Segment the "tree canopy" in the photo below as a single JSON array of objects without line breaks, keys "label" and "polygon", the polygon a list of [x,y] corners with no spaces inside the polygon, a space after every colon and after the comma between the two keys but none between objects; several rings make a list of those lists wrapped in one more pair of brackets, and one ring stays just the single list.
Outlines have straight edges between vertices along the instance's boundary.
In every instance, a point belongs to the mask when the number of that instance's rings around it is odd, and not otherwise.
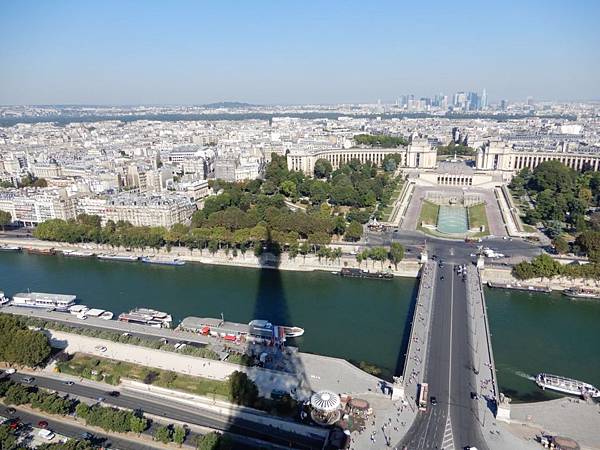
[{"label": "tree canopy", "polygon": [[15,317],[11,315],[4,314],[0,314],[0,360],[12,364],[17,364],[32,367],[37,366],[47,359],[50,354],[51,350],[47,336],[39,331],[30,330]]},{"label": "tree canopy", "polygon": [[375,147],[382,147],[387,148],[404,146],[408,145],[408,141],[405,138],[380,134],[360,134],[354,136],[354,140],[357,145],[361,145]]}]

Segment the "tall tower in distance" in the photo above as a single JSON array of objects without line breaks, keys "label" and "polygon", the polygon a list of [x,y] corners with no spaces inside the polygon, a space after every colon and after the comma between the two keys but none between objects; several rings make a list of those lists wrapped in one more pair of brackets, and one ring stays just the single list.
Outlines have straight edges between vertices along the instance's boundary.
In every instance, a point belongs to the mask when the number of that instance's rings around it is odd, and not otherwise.
[{"label": "tall tower in distance", "polygon": [[480,105],[482,110],[486,108],[488,104],[487,93],[485,87],[482,92]]}]

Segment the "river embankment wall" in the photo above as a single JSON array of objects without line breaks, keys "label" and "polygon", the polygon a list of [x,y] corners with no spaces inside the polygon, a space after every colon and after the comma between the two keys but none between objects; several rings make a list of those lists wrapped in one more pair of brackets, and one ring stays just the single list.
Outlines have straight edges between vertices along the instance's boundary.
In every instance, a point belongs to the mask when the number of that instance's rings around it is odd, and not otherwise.
[{"label": "river embankment wall", "polygon": [[482,283],[490,282],[516,285],[531,286],[545,288],[549,288],[553,290],[561,291],[568,288],[577,288],[600,289],[600,280],[577,278],[572,278],[559,276],[551,278],[534,278],[526,280],[520,280],[514,277],[511,268],[504,268],[486,267],[480,271]]},{"label": "river embankment wall", "polygon": [[[98,253],[104,253],[133,256],[155,256],[181,259],[187,262],[254,268],[269,268],[293,271],[338,271],[345,267],[352,268],[359,268],[372,271],[387,271],[392,273],[396,276],[409,277],[418,277],[421,265],[417,259],[407,259],[400,262],[396,267],[388,261],[364,261],[359,264],[354,254],[345,254],[339,258],[333,260],[319,257],[315,255],[298,255],[292,259],[286,252],[277,257],[270,254],[264,254],[257,257],[250,250],[244,254],[238,251],[236,256],[231,250],[227,252],[222,250],[212,254],[206,249],[201,251],[197,249],[191,250],[185,247],[176,247],[156,249],[152,248],[130,249],[115,247],[103,244],[88,243],[74,244],[59,242],[44,241],[36,239],[9,238],[5,237],[0,238],[0,244],[13,245],[25,248],[46,249],[53,248],[58,251],[68,250],[91,251]],[[335,248],[336,244],[331,244],[330,248]]]}]

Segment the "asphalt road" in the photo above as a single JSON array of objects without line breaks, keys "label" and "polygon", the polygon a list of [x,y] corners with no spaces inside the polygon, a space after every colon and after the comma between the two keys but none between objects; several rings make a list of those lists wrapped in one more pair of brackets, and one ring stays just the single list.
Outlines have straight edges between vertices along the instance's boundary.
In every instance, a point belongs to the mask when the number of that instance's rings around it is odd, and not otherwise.
[{"label": "asphalt road", "polygon": [[406,248],[410,248],[415,257],[426,246],[429,251],[429,256],[436,254],[443,257],[446,261],[460,264],[476,260],[471,255],[477,251],[478,246],[488,247],[511,257],[515,256],[534,257],[541,253],[541,246],[516,238],[508,239],[484,237],[481,243],[467,243],[461,240],[450,240],[437,238],[415,231],[400,231],[396,233],[392,231],[374,232],[366,231],[365,236],[367,246],[386,246],[393,242],[399,242]]},{"label": "asphalt road", "polygon": [[[301,449],[320,449],[323,445],[323,438],[306,436],[299,434],[275,429],[275,428],[240,418],[227,418],[221,415],[205,410],[191,407],[175,402],[169,402],[163,399],[155,399],[138,394],[134,396],[125,392],[118,397],[111,397],[106,393],[112,389],[109,385],[105,390],[81,384],[66,385],[63,381],[36,375],[33,384],[38,386],[74,396],[91,399],[103,398],[103,404],[117,406],[133,410],[140,410],[144,412],[169,419],[253,438],[280,445]],[[15,381],[21,381],[22,375],[16,374],[10,377]]]},{"label": "asphalt road", "polygon": [[423,380],[429,384],[429,397],[436,397],[437,405],[432,405],[428,398],[427,410],[419,414],[398,448],[423,449],[462,448],[466,446],[475,446],[480,449],[487,448],[481,432],[476,411],[476,400],[472,400],[470,396],[471,391],[475,391],[475,379],[472,370],[472,351],[466,299],[466,287],[461,277],[456,276],[453,264],[444,264],[444,268],[439,268],[434,292],[428,353]]}]

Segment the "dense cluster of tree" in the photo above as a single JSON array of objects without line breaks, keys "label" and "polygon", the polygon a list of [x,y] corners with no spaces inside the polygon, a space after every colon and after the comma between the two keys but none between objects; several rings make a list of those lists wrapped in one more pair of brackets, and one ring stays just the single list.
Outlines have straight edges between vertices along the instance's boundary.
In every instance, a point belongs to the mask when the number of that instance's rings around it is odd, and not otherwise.
[{"label": "dense cluster of tree", "polygon": [[37,366],[47,359],[51,352],[47,336],[38,331],[30,330],[15,317],[7,314],[0,314],[0,360],[12,364],[17,364],[32,367]]},{"label": "dense cluster of tree", "polygon": [[600,215],[596,221],[586,221],[586,212],[588,208],[600,206],[600,173],[591,171],[577,172],[558,161],[547,161],[540,164],[532,171],[526,168],[520,171],[512,180],[509,186],[516,196],[521,196],[528,192],[536,206],[526,210],[524,220],[530,224],[544,223],[551,238],[556,238],[565,227],[570,230],[580,232],[588,228],[600,225]]},{"label": "dense cluster of tree", "polygon": [[156,428],[153,436],[154,440],[167,444],[172,442],[176,444],[180,447],[184,442],[188,432],[188,429],[181,426],[175,426],[171,424],[169,425],[161,425]]},{"label": "dense cluster of tree", "polygon": [[210,432],[198,437],[197,442],[196,448],[199,450],[233,450],[233,443],[231,439],[226,435],[216,432]]},{"label": "dense cluster of tree", "polygon": [[363,145],[367,146],[388,148],[404,146],[408,145],[408,141],[402,137],[398,137],[380,134],[371,135],[369,134],[360,134],[354,136],[354,140],[357,145]]},{"label": "dense cluster of tree", "polygon": [[85,420],[87,425],[98,426],[107,431],[118,432],[123,433],[128,432],[141,433],[147,429],[149,424],[148,420],[140,414],[130,411],[110,407],[106,407],[96,404],[91,406],[84,403],[78,403],[75,409],[76,416]]},{"label": "dense cluster of tree", "polygon": [[[380,217],[380,212],[390,201],[397,184],[388,174],[380,173],[374,165],[353,160],[330,174],[327,166],[320,169],[327,180],[312,179],[299,172],[288,170],[285,157],[273,154],[271,163],[267,167],[265,180],[255,180],[238,183],[229,183],[218,180],[211,181],[211,185],[219,194],[206,199],[203,209],[195,212],[190,226],[178,224],[168,229],[160,227],[137,227],[122,221],[115,223],[110,221],[103,227],[98,216],[82,215],[67,221],[56,219],[43,222],[34,231],[34,236],[40,239],[73,243],[88,242],[134,248],[172,246],[185,246],[191,249],[207,249],[213,253],[220,249],[245,252],[252,247],[257,255],[265,249],[278,251],[287,250],[293,255],[302,252],[303,245],[310,252],[318,252],[321,247],[329,243],[333,235],[344,236],[347,241],[358,241],[362,235],[362,225],[372,216]],[[290,209],[286,204],[287,200],[306,204],[303,208]]]},{"label": "dense cluster of tree", "polygon": [[448,145],[444,146],[437,146],[437,155],[450,155],[467,156],[471,156],[475,155],[475,149],[465,145],[454,143],[453,142]]},{"label": "dense cluster of tree", "polygon": [[242,405],[251,406],[255,404],[258,398],[258,389],[255,383],[249,378],[245,372],[235,371],[229,376],[228,380],[230,389],[230,398],[233,403]]},{"label": "dense cluster of tree", "polygon": [[582,265],[573,264],[563,265],[558,262],[548,255],[544,254],[535,258],[530,262],[523,261],[517,264],[513,267],[513,274],[517,279],[524,280],[535,278],[551,278],[555,276],[564,276],[572,278],[597,279],[600,278],[600,264],[596,262]]}]

